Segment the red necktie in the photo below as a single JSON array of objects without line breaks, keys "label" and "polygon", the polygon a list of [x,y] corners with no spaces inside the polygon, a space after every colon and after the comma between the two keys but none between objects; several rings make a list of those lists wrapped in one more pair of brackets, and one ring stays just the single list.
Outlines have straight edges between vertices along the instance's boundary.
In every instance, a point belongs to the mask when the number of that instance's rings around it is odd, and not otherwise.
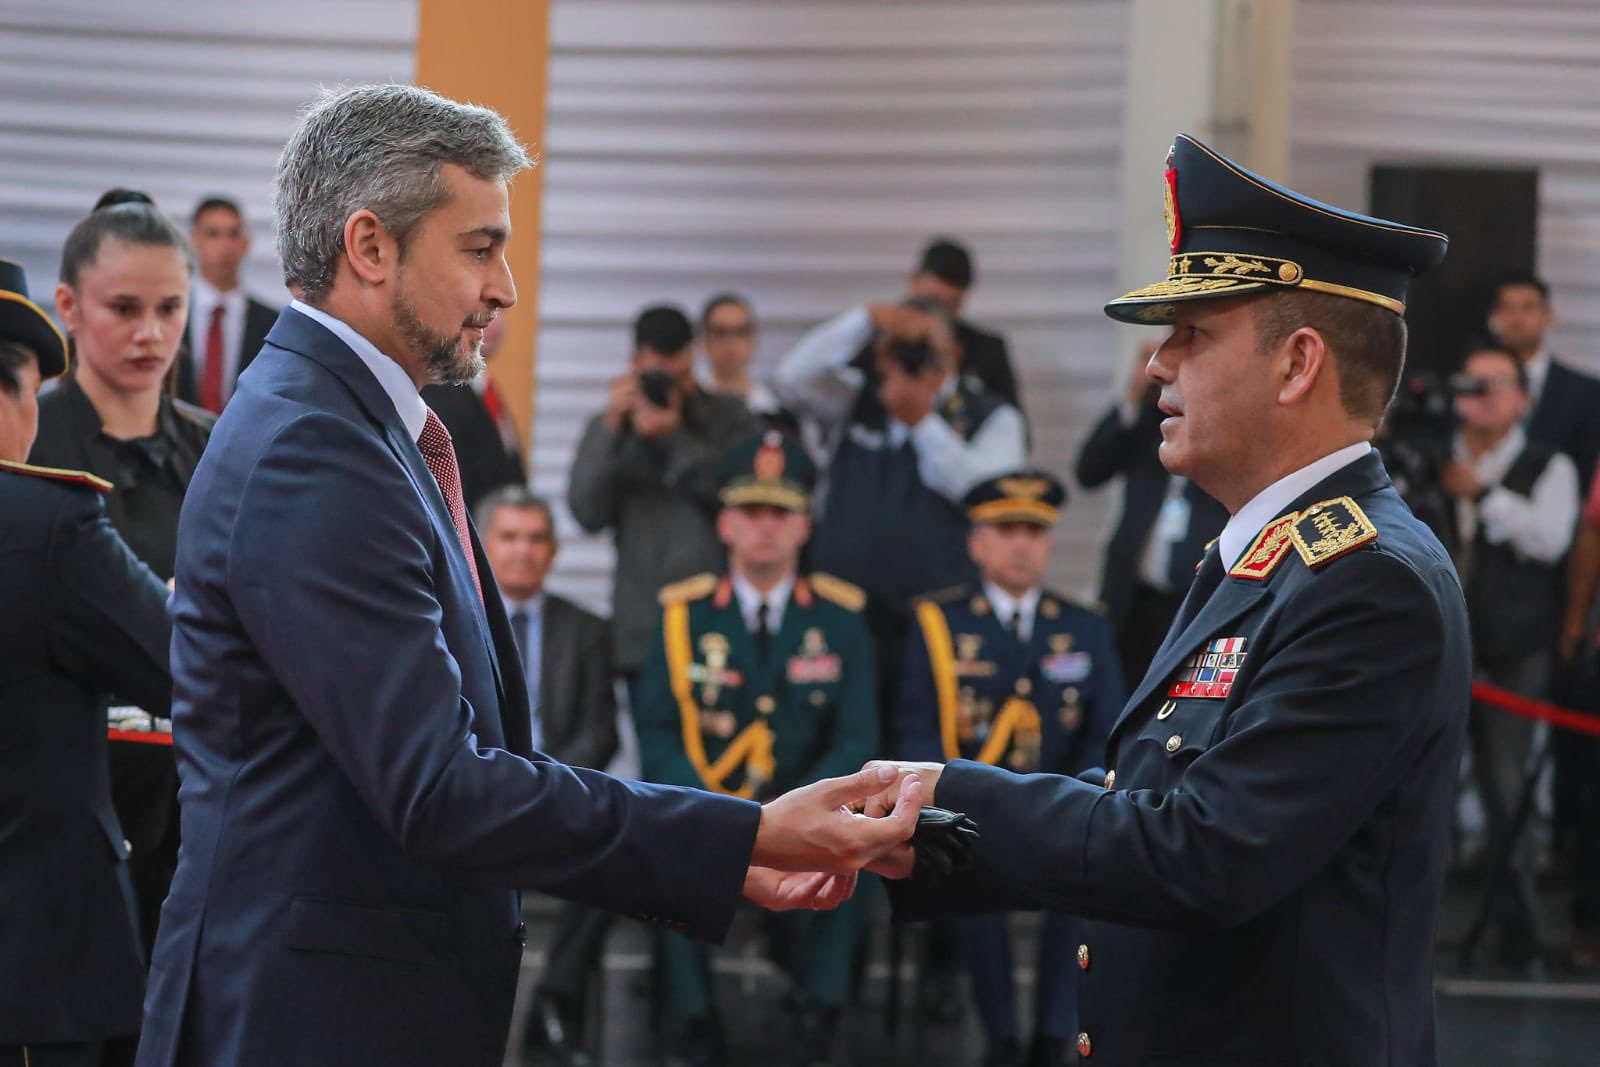
[{"label": "red necktie", "polygon": [[492,379],[488,379],[485,383],[483,398],[485,408],[496,427],[502,442],[508,453],[514,454],[520,450],[515,427],[505,406],[498,388]]},{"label": "red necktie", "polygon": [[427,465],[442,493],[449,509],[458,538],[481,599],[483,592],[474,557],[457,463],[450,435],[442,422],[430,407],[422,431],[417,442]]},{"label": "red necktie", "polygon": [[203,373],[198,399],[200,406],[215,414],[220,414],[223,408],[222,383],[224,355],[223,322],[225,307],[219,302],[213,309],[206,339]]}]

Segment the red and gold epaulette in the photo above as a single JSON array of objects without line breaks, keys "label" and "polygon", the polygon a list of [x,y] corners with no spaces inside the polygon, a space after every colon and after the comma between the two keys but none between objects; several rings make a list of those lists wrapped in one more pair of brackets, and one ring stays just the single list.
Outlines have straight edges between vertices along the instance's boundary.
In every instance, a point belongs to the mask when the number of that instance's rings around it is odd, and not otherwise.
[{"label": "red and gold epaulette", "polygon": [[113,488],[112,483],[91,473],[75,470],[46,467],[23,463],[0,460],[0,469],[18,474],[77,485],[103,493],[110,492]]},{"label": "red and gold epaulette", "polygon": [[1229,576],[1265,582],[1288,553],[1292,545],[1292,530],[1299,516],[1297,512],[1291,512],[1274,520],[1261,530],[1257,537],[1229,571]]}]

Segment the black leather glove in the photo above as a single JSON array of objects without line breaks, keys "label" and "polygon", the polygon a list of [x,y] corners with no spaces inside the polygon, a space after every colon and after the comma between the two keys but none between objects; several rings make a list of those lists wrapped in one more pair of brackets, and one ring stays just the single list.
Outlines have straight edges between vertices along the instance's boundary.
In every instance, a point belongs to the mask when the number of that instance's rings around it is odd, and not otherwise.
[{"label": "black leather glove", "polygon": [[925,806],[920,809],[916,828],[910,842],[915,851],[917,872],[943,877],[971,868],[974,861],[973,851],[979,836],[977,824],[967,815],[936,807]]}]

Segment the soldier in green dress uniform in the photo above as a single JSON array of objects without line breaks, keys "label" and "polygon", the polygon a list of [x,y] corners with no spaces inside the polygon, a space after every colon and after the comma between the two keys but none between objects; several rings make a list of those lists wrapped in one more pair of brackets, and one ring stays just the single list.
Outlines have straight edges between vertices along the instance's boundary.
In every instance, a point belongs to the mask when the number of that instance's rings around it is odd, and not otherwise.
[{"label": "soldier in green dress uniform", "polygon": [[[761,800],[825,777],[854,773],[874,752],[878,737],[873,645],[861,613],[865,595],[856,587],[826,574],[799,574],[799,556],[811,532],[809,514],[816,469],[798,443],[769,431],[737,445],[724,464],[718,532],[728,549],[727,574],[702,574],[662,589],[662,628],[643,671],[635,715],[643,776],[650,781],[691,786]],[[870,895],[860,886],[852,899],[833,912],[774,915],[783,958],[794,979],[800,1038],[793,1047],[800,1063],[828,1063],[839,1011],[848,995],[853,964],[865,930]],[[668,1064],[717,1064],[725,1059],[725,1043],[714,1000],[709,948],[673,931],[660,933],[664,991],[671,1024]]]}]

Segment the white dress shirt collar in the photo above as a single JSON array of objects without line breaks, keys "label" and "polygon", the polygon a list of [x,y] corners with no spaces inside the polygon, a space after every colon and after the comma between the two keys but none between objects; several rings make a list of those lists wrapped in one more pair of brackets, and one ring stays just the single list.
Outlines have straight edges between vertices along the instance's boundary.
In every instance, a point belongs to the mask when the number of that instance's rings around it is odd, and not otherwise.
[{"label": "white dress shirt collar", "polygon": [[752,634],[757,631],[759,607],[765,602],[768,610],[768,628],[770,633],[776,634],[781,626],[784,612],[796,582],[796,576],[791,573],[764,594],[759,591],[741,574],[734,571],[731,575],[731,583],[747,629]]},{"label": "white dress shirt collar", "polygon": [[1528,394],[1530,398],[1529,412],[1539,399],[1548,376],[1552,358],[1547,349],[1541,346],[1524,364],[1528,382]]},{"label": "white dress shirt collar", "polygon": [[543,606],[545,602],[545,595],[542,591],[526,600],[518,601],[506,596],[502,593],[502,601],[508,618],[520,611],[530,616],[541,615]]},{"label": "white dress shirt collar", "polygon": [[983,591],[1003,628],[1009,629],[1012,617],[1020,612],[1021,616],[1017,635],[1024,643],[1030,640],[1042,591],[1038,587],[1029,590],[1020,597],[1013,596],[994,583],[985,581],[983,585]]},{"label": "white dress shirt collar", "polygon": [[191,276],[191,303],[198,308],[209,309],[220,303],[232,309],[237,307],[242,309],[246,301],[246,296],[241,286],[225,292],[217,289],[198,272]]},{"label": "white dress shirt collar", "polygon": [[347,323],[296,299],[291,302],[290,307],[330,330],[354,352],[370,370],[392,402],[398,415],[413,441],[419,438],[426,421],[428,409],[415,385],[400,364],[382,352]]},{"label": "white dress shirt collar", "polygon": [[1365,457],[1371,450],[1370,442],[1363,441],[1346,446],[1315,461],[1280,479],[1261,491],[1230,518],[1219,537],[1220,558],[1225,569],[1231,569],[1262,528],[1282,514],[1291,503],[1335,472]]}]

